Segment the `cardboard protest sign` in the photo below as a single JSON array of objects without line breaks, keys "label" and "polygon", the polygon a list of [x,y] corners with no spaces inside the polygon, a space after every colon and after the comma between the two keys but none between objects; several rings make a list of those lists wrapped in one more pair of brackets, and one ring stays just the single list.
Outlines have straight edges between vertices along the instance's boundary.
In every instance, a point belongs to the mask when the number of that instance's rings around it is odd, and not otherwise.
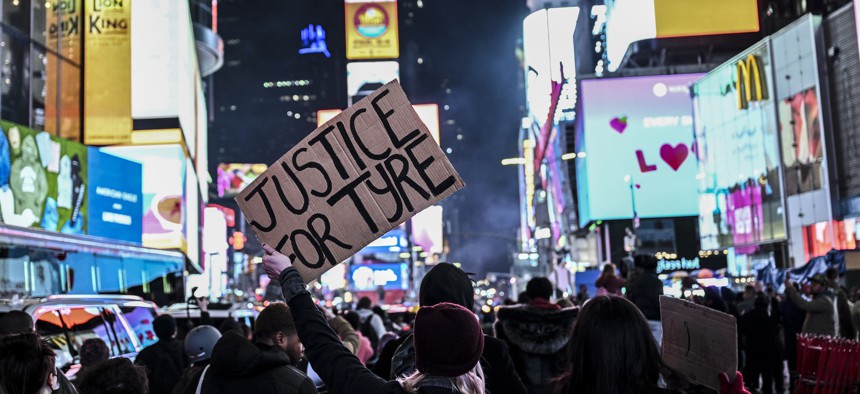
[{"label": "cardboard protest sign", "polygon": [[380,236],[424,209],[464,187],[463,182],[416,113],[398,82],[390,82],[316,129],[271,166],[236,197],[237,203],[260,240],[289,257],[306,282],[315,279]]},{"label": "cardboard protest sign", "polygon": [[661,295],[660,302],[663,331],[662,356],[666,365],[682,373],[693,382],[718,390],[719,386],[718,376],[722,372],[726,372],[730,379],[734,378],[738,363],[737,348],[737,331],[735,318],[731,315],[683,300]]}]

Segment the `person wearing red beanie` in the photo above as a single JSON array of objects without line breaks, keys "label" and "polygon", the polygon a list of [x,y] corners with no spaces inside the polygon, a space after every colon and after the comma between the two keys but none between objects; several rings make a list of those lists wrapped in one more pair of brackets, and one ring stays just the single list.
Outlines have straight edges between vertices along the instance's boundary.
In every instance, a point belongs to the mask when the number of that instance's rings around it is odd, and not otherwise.
[{"label": "person wearing red beanie", "polygon": [[284,296],[290,308],[301,343],[305,346],[305,353],[310,363],[326,385],[329,392],[336,393],[371,394],[452,394],[485,394],[483,374],[479,361],[483,351],[484,337],[476,317],[467,309],[455,304],[445,303],[422,307],[416,317],[414,335],[417,371],[411,375],[398,380],[387,381],[377,376],[363,365],[353,353],[346,349],[314,304],[308,291],[297,270],[293,268],[289,258],[264,244],[265,255],[263,259],[264,268],[269,277],[280,282]]}]

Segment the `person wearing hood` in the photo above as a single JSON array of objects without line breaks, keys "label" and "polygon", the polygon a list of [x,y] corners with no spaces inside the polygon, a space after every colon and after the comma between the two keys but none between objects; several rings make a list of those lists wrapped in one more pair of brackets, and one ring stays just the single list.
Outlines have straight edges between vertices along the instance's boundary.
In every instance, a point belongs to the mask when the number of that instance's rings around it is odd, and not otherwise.
[{"label": "person wearing hood", "polygon": [[254,332],[255,342],[251,343],[241,335],[232,331],[225,333],[213,347],[210,365],[203,378],[200,392],[217,394],[248,393],[319,394],[311,379],[296,367],[302,356],[303,349],[290,308],[285,303],[273,302],[261,311],[256,321]]},{"label": "person wearing hood", "polygon": [[554,393],[555,388],[554,380],[565,371],[566,357],[565,348],[568,342],[579,308],[564,309],[548,301],[553,292],[553,284],[546,277],[538,277],[530,280],[525,288],[529,298],[529,304],[510,307],[499,307],[498,319],[494,326],[496,337],[507,343],[515,368],[530,394]]},{"label": "person wearing hood", "polygon": [[808,301],[804,299],[793,285],[789,277],[785,279],[786,292],[790,300],[797,306],[807,312],[803,325],[802,332],[821,335],[838,336],[838,324],[837,311],[835,301],[835,297],[828,288],[828,282],[822,274],[816,274],[810,278],[810,291],[812,295],[812,300]]},{"label": "person wearing hood", "polygon": [[392,380],[381,378],[365,367],[343,344],[315,306],[306,285],[288,257],[276,251],[268,245],[262,245],[267,254],[263,258],[264,269],[268,276],[281,284],[284,296],[293,313],[299,337],[305,345],[308,359],[331,393],[372,394],[485,394],[483,374],[479,361],[484,348],[484,336],[476,317],[471,311],[453,303],[444,303],[420,308],[415,319],[414,338],[417,370],[408,376]]},{"label": "person wearing hood", "polygon": [[663,282],[659,279],[656,271],[658,266],[658,260],[652,255],[647,255],[639,254],[634,256],[635,275],[628,281],[627,290],[625,297],[633,303],[644,315],[659,347],[662,343],[662,328],[659,299],[663,292]]},{"label": "person wearing hood", "polygon": [[[474,302],[474,290],[472,282],[467,273],[450,263],[438,263],[424,276],[419,289],[419,305],[430,306],[445,302],[456,304],[470,310]],[[489,393],[527,393],[526,388],[517,373],[505,342],[490,336],[485,336],[481,364],[485,378],[486,388]],[[415,356],[414,337],[410,334],[383,350],[379,363],[388,366],[384,378],[393,379],[411,374],[415,371]]]},{"label": "person wearing hood", "polygon": [[749,386],[757,386],[761,375],[762,385],[761,390],[763,394],[774,394],[774,383],[776,383],[776,392],[783,393],[781,352],[779,322],[778,317],[769,310],[770,300],[767,295],[759,293],[754,300],[754,309],[740,317],[737,322],[738,332],[743,341],[747,359],[744,374],[750,382]]},{"label": "person wearing hood", "polygon": [[190,363],[184,352],[182,341],[176,339],[177,327],[175,319],[169,315],[162,315],[153,320],[153,330],[159,339],[156,343],[145,348],[135,358],[135,364],[146,368],[150,393],[170,393],[179,381],[184,370]]}]

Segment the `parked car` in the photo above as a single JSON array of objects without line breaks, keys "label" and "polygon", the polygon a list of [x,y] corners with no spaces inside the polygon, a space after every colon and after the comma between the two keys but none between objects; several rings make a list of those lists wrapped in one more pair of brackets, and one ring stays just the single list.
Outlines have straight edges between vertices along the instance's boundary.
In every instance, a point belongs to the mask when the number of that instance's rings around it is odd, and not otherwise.
[{"label": "parked car", "polygon": [[0,301],[0,316],[12,310],[21,310],[31,315],[35,322],[36,331],[47,341],[57,354],[56,365],[66,372],[67,376],[72,377],[78,368],[80,348],[84,341],[91,338],[100,338],[108,345],[112,357],[124,357],[132,359],[145,347],[157,341],[152,325],[153,320],[157,315],[156,305],[136,296],[92,295],[57,295],[14,302],[8,301]]},{"label": "parked car", "polygon": [[[256,318],[259,313],[253,306],[253,304],[235,304],[213,303],[208,305],[208,311],[214,327],[220,328],[224,321],[231,317],[239,323],[246,325],[252,332],[253,330]],[[177,322],[177,338],[184,339],[185,334],[192,328],[202,324],[201,312],[195,303],[177,303],[164,308],[160,312],[163,314],[168,314],[174,317]]]}]

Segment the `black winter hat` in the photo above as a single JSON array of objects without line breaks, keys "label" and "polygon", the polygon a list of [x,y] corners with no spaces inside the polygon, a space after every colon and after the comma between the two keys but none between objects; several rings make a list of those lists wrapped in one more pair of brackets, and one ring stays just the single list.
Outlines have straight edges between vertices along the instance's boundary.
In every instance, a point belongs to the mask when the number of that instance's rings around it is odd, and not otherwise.
[{"label": "black winter hat", "polygon": [[419,304],[422,306],[431,306],[443,302],[453,303],[461,306],[471,311],[474,303],[474,290],[472,281],[467,273],[450,263],[439,263],[426,273],[421,283],[419,291]]},{"label": "black winter hat", "polygon": [[161,315],[153,320],[153,330],[159,339],[168,339],[172,337],[176,332],[177,325],[175,320],[172,316],[168,315]]},{"label": "black winter hat", "polygon": [[472,370],[477,364],[482,356],[484,343],[484,336],[476,316],[469,310],[457,304],[444,302],[431,306],[422,306],[418,311],[415,322],[414,340],[416,367],[420,372],[435,376],[454,377],[462,375]]}]

